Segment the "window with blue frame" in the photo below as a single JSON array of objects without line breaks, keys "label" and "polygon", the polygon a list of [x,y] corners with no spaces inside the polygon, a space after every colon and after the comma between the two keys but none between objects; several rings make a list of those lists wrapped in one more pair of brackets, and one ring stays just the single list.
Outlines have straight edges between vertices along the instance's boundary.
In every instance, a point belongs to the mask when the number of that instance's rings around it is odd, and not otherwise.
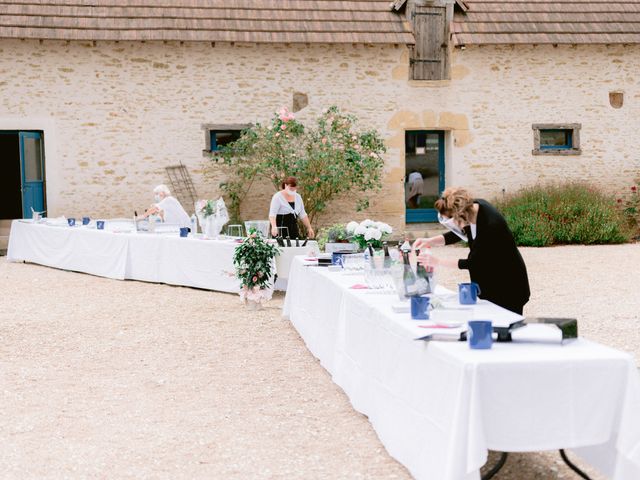
[{"label": "window with blue frame", "polygon": [[581,124],[535,124],[532,126],[534,133],[534,148],[532,152],[535,155],[577,155],[581,153],[579,132],[581,127]]},{"label": "window with blue frame", "polygon": [[221,147],[225,146],[239,138],[241,134],[241,130],[209,130],[209,152],[215,152],[220,151]]},{"label": "window with blue frame", "polygon": [[540,131],[540,149],[568,149],[572,148],[572,135],[573,131],[569,129],[544,129]]}]

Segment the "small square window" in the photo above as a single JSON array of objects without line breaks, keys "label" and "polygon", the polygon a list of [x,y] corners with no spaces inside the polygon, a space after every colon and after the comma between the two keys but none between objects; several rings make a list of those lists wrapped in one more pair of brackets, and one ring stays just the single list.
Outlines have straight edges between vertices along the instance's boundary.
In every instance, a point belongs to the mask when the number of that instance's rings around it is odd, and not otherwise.
[{"label": "small square window", "polygon": [[572,135],[573,131],[569,129],[544,129],[540,131],[540,149],[568,149],[572,148]]},{"label": "small square window", "polygon": [[534,131],[534,148],[532,152],[535,155],[579,155],[581,152],[580,147],[579,136],[580,124],[534,124],[532,127]]},{"label": "small square window", "polygon": [[240,138],[241,131],[237,130],[210,130],[210,151],[214,152],[220,150],[220,148]]},{"label": "small square window", "polygon": [[229,124],[225,125],[215,124],[203,124],[202,128],[205,132],[205,148],[203,151],[203,156],[210,156],[220,151],[221,147],[225,146],[239,139],[243,130],[251,127],[251,124]]}]

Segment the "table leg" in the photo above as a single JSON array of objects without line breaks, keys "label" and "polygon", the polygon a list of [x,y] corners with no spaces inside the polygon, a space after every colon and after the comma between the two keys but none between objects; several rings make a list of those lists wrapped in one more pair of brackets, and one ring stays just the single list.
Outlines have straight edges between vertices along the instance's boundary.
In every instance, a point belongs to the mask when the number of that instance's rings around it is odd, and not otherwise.
[{"label": "table leg", "polygon": [[486,474],[482,475],[481,480],[488,480],[494,477],[498,472],[504,465],[506,462],[508,456],[508,452],[501,452],[501,456],[497,463],[489,470]]},{"label": "table leg", "polygon": [[563,460],[569,467],[570,468],[582,478],[586,480],[591,480],[590,477],[581,470],[574,464],[569,460],[566,454],[564,449],[559,449],[560,455]]}]

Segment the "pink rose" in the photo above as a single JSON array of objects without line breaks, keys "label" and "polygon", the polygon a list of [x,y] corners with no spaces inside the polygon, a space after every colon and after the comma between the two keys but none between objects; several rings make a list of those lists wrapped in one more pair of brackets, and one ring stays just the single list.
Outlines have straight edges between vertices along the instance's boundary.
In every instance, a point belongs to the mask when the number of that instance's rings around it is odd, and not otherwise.
[{"label": "pink rose", "polygon": [[282,129],[280,130],[286,130],[286,124],[282,124],[280,128]]},{"label": "pink rose", "polygon": [[256,277],[255,275],[252,279],[253,283],[256,283],[258,279],[257,275]]}]

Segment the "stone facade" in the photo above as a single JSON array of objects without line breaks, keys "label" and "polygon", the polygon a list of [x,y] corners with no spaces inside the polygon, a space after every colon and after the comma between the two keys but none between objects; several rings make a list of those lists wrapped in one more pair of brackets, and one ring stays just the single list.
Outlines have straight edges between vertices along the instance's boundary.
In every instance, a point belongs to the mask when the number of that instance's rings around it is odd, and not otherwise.
[{"label": "stone facade", "polygon": [[[369,217],[389,222],[398,230],[404,230],[404,132],[408,129],[446,130],[446,185],[465,185],[478,195],[489,199],[537,182],[570,179],[589,181],[616,192],[640,173],[634,140],[640,119],[640,46],[561,46],[471,47],[453,52],[451,80],[431,82],[408,81],[408,50],[403,46],[321,45],[255,45],[163,42],[72,42],[1,40],[0,45],[0,130],[43,130],[45,139],[46,199],[49,215],[129,216],[151,204],[153,185],[168,182],[163,167],[183,163],[191,172],[199,198],[216,198],[222,176],[214,167],[211,178],[204,175],[205,124],[243,124],[268,120],[283,104],[291,108],[294,92],[305,94],[309,104],[296,115],[303,122],[311,122],[325,108],[334,104],[358,117],[363,128],[377,128],[387,140],[385,186],[368,211],[356,214],[350,202],[339,202],[320,224]],[[581,123],[581,156],[532,156],[534,123]],[[259,187],[245,205],[244,217],[265,219],[271,190]],[[624,93],[623,108],[611,107],[609,93]]]}]

